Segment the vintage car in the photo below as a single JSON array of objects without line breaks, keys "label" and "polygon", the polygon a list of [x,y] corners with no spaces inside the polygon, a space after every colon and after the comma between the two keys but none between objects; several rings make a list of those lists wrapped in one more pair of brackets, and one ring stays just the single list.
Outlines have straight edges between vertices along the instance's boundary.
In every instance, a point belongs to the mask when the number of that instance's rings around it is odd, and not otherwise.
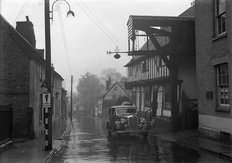
[{"label": "vintage car", "polygon": [[121,134],[133,135],[137,136],[138,135],[146,136],[150,129],[151,128],[149,123],[143,118],[138,117],[138,113],[137,115],[136,111],[137,110],[135,106],[127,105],[121,105],[117,106],[113,106],[109,108],[109,119],[107,123],[107,126],[108,134],[111,138],[112,135],[123,135]]}]

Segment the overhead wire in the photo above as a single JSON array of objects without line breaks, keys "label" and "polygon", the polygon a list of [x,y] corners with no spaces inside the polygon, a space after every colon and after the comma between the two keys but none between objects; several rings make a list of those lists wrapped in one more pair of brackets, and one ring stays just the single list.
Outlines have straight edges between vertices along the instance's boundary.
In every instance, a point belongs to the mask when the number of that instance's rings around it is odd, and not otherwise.
[{"label": "overhead wire", "polygon": [[70,74],[72,74],[72,70],[70,62],[69,53],[69,52],[67,44],[66,34],[64,28],[63,19],[62,21],[61,9],[59,5],[59,9],[58,11],[59,15],[59,19],[61,30],[61,34],[64,46],[64,48],[66,56],[66,61],[67,61]]},{"label": "overhead wire", "polygon": [[88,10],[84,8],[82,4],[81,6],[77,1],[78,0],[74,0],[74,1],[83,11],[93,22],[109,39],[117,46],[118,46],[118,42],[108,33],[107,34],[106,27],[105,28],[100,25],[98,21],[99,20],[94,20],[97,19],[93,17],[95,16],[91,15],[91,13],[85,10]]},{"label": "overhead wire", "polygon": [[13,23],[13,24],[17,22],[16,21],[20,18],[22,14],[29,4],[31,0],[27,0],[24,4],[20,11],[16,17]]},{"label": "overhead wire", "polygon": [[98,23],[85,9],[86,8],[84,8],[75,0],[76,3],[84,12],[93,22],[108,38],[115,43],[116,46],[117,44],[117,42],[103,29]]},{"label": "overhead wire", "polygon": [[98,18],[99,17],[95,16],[96,15],[92,12],[91,11],[87,6],[82,0],[80,0],[81,3],[85,8],[93,17],[93,18],[97,19],[96,20],[105,30],[118,44],[124,48],[125,47],[121,45],[121,44],[117,39],[110,31]]}]

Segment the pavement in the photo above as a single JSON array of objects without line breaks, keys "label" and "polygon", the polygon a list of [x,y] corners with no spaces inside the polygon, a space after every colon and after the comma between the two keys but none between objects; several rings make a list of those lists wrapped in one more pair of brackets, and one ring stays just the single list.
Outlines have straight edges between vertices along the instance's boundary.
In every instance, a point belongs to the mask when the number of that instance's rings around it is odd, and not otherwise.
[{"label": "pavement", "polygon": [[219,157],[224,158],[231,160],[232,160],[232,147],[231,143],[226,143],[222,141],[209,138],[210,137],[205,137],[201,135],[197,129],[179,131],[177,132],[170,132],[169,128],[168,123],[162,122],[158,122],[163,124],[161,125],[156,125],[153,129],[151,133],[151,135],[163,140],[175,142],[181,145],[186,146],[190,148],[207,151]]},{"label": "pavement", "polygon": [[[58,140],[57,138],[53,140],[53,149],[50,151],[44,151],[44,139],[40,138],[35,139],[31,140],[27,139],[16,139],[12,141],[11,139],[0,145],[0,162],[9,163],[37,163],[46,162],[46,163],[50,162],[54,155],[60,148],[62,144],[64,136],[70,131],[70,123],[66,129]],[[155,126],[149,136],[154,136],[158,138],[163,140],[175,142],[181,145],[196,149],[203,150],[207,151],[219,157],[226,158],[232,161],[232,148],[231,144],[225,143],[221,141],[208,138],[204,137],[200,135],[197,129],[189,130],[185,130],[177,132],[170,132],[167,125],[168,123],[161,124],[162,127],[158,127],[159,125]]]},{"label": "pavement", "polygon": [[45,151],[44,146],[45,148],[45,142],[44,138],[26,139],[11,139],[0,145],[0,162],[3,163],[36,163],[49,162],[57,151],[59,150],[63,141],[64,136],[70,131],[70,125],[69,123],[60,138],[54,138],[52,143],[53,149],[50,151]]}]

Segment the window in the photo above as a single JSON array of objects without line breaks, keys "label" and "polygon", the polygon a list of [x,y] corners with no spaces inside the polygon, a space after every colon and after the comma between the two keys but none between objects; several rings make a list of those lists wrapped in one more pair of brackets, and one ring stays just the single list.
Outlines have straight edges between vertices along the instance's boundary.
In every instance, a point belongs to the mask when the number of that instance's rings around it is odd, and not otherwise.
[{"label": "window", "polygon": [[145,98],[144,96],[145,105],[146,107],[150,107],[151,105],[151,95],[150,86],[149,88],[148,86],[144,88],[144,92]]},{"label": "window", "polygon": [[218,106],[219,108],[227,106],[230,106],[229,91],[229,81],[228,68],[228,64],[226,63],[218,65],[216,67],[216,72],[217,82],[216,80],[217,88],[217,94]]},{"label": "window", "polygon": [[148,60],[145,60],[141,62],[142,68],[142,72],[147,72],[148,70]]},{"label": "window", "polygon": [[226,16],[226,0],[215,0],[215,9],[216,13],[215,11],[216,20],[215,24],[216,28],[216,34],[218,35],[222,33],[226,32],[226,26],[225,22]]},{"label": "window", "polygon": [[116,109],[117,115],[122,114],[131,114],[136,113],[136,108],[135,107],[131,108],[129,108],[123,107],[125,108],[121,107],[123,108],[118,108]]}]

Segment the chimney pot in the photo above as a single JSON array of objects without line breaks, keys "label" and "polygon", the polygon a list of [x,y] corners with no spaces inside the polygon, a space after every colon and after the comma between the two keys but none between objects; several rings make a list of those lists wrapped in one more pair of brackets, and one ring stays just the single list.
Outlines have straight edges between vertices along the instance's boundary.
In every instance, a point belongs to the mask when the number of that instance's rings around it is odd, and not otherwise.
[{"label": "chimney pot", "polygon": [[26,21],[24,21],[16,22],[16,29],[30,44],[35,48],[36,43],[34,30],[32,22],[30,21],[28,16],[26,16]]},{"label": "chimney pot", "polygon": [[108,76],[108,80],[106,80],[106,90],[107,92],[110,88],[111,84],[111,78],[112,77]]}]

